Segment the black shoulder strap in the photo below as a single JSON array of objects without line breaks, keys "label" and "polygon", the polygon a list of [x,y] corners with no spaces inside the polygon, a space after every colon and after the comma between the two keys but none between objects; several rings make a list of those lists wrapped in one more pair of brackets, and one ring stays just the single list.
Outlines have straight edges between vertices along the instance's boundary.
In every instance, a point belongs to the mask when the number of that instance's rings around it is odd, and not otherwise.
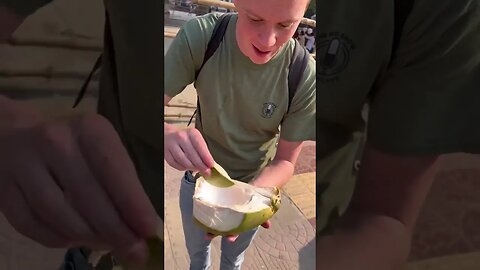
[{"label": "black shoulder strap", "polygon": [[205,64],[213,55],[223,40],[225,33],[231,18],[232,14],[228,13],[227,13],[220,16],[213,30],[212,35],[207,46],[202,64],[198,70],[196,72],[195,78],[197,78],[201,70]]},{"label": "black shoulder strap", "polygon": [[[231,13],[226,13],[221,15],[216,23],[212,33],[212,35],[209,41],[205,52],[203,61],[201,66],[196,72],[195,76],[195,80],[197,79],[200,72],[205,64],[213,55],[223,40],[224,36],[232,15]],[[200,104],[197,95],[197,108],[191,117],[187,125],[188,126],[190,125],[194,117],[199,110]]]},{"label": "black shoulder strap", "polygon": [[289,101],[287,110],[290,109],[291,104],[294,96],[296,92],[301,79],[308,63],[309,52],[297,41],[299,40],[294,39],[295,43],[294,50],[289,68],[288,81]]},{"label": "black shoulder strap", "polygon": [[100,54],[100,55],[97,59],[90,73],[82,86],[74,103],[73,108],[76,108],[83,98],[85,94],[88,87],[88,85],[92,78],[94,73],[100,68],[102,60],[102,55],[104,54]]},{"label": "black shoulder strap", "polygon": [[394,37],[392,49],[392,57],[398,48],[404,25],[408,16],[413,8],[414,0],[394,0],[395,4],[394,9]]}]

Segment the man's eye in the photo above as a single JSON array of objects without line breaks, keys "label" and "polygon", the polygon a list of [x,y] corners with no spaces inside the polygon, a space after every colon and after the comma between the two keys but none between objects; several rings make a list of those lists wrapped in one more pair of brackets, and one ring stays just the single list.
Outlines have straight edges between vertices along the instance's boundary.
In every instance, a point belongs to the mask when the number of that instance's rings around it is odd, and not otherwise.
[{"label": "man's eye", "polygon": [[294,23],[290,23],[288,24],[281,24],[279,25],[283,28],[290,28],[293,24]]},{"label": "man's eye", "polygon": [[250,20],[254,22],[258,22],[263,21],[261,19],[251,18],[250,16]]}]

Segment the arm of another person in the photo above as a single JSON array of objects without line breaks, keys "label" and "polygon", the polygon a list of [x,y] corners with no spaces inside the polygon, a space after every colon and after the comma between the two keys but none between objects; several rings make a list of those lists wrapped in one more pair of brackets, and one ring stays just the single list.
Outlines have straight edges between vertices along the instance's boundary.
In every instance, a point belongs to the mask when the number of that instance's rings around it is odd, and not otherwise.
[{"label": "arm of another person", "polygon": [[364,154],[356,188],[350,207],[333,234],[317,238],[317,269],[334,269],[381,270],[400,269],[407,259],[410,249],[410,241],[414,226],[423,202],[432,184],[435,172],[437,156],[421,157],[403,157],[387,154],[377,150],[367,144]]}]

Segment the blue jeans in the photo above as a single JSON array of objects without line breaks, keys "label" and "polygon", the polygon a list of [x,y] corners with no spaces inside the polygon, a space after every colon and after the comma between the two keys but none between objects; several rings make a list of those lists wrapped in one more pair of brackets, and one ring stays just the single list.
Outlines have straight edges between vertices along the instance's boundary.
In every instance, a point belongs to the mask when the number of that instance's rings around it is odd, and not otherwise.
[{"label": "blue jeans", "polygon": [[[193,221],[193,197],[196,181],[190,172],[186,172],[181,182],[180,193],[180,208],[181,212],[186,245],[191,262],[190,265],[190,270],[204,270],[209,269],[211,262],[210,254],[211,246],[211,241],[206,239],[206,232],[196,225]],[[244,260],[245,251],[252,241],[259,227],[241,234],[239,236],[234,243],[229,242],[226,238],[222,238],[221,245],[221,255],[220,270],[240,270],[242,264]]]}]

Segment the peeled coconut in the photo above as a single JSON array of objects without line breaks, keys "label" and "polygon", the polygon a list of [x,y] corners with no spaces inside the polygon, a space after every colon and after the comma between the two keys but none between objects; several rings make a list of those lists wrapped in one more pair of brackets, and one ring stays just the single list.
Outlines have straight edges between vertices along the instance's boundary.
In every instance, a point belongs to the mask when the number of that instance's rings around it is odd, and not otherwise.
[{"label": "peeled coconut", "polygon": [[194,221],[208,232],[215,235],[236,235],[254,228],[260,225],[272,217],[278,211],[280,204],[280,193],[277,187],[266,188],[264,187],[258,187],[239,181],[231,179],[225,170],[217,164],[211,170],[211,176],[207,177],[203,176],[197,179],[193,200],[193,213]]}]

